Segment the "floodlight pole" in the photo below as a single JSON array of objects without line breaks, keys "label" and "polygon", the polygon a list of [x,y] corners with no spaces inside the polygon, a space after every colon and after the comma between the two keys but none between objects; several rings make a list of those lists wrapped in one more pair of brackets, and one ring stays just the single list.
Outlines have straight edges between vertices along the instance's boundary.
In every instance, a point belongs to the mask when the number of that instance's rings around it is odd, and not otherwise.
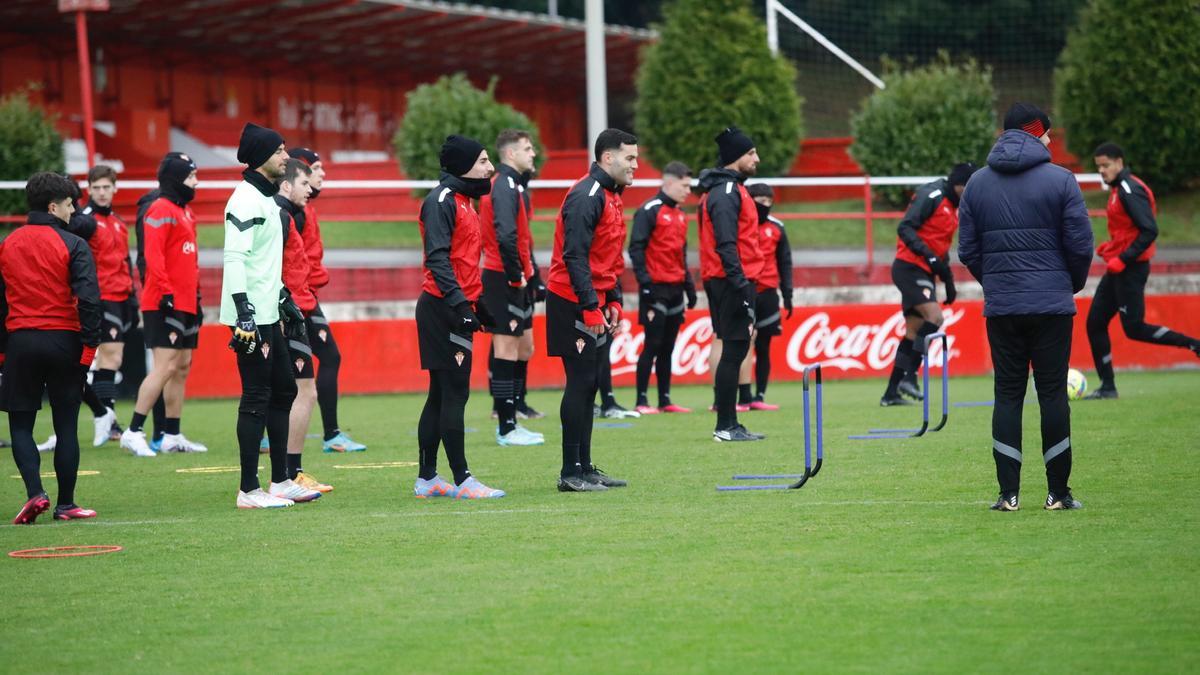
[{"label": "floodlight pole", "polygon": [[92,76],[88,40],[86,13],[83,9],[76,12],[76,26],[77,48],[79,64],[81,97],[83,117],[83,125],[87,155],[87,167],[89,171],[93,166],[95,161],[94,116],[93,107]]},{"label": "floodlight pole", "polygon": [[766,5],[766,25],[768,45],[772,53],[778,54],[779,50],[778,35],[778,26],[776,4],[776,0],[767,0]]},{"label": "floodlight pole", "polygon": [[586,67],[587,91],[588,146],[591,147],[600,133],[607,128],[607,91],[603,0],[586,0],[585,9]]}]

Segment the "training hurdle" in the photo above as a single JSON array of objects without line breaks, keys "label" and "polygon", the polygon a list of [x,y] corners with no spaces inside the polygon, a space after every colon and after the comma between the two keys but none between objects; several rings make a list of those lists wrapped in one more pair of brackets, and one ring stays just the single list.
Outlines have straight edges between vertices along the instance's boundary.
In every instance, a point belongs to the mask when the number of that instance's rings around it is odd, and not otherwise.
[{"label": "training hurdle", "polygon": [[[927,335],[924,341],[924,352],[922,356],[923,389],[924,393],[922,404],[923,411],[921,427],[915,428],[879,429],[869,429],[867,434],[853,435],[847,437],[852,440],[870,440],[912,438],[919,437],[928,432],[940,431],[947,424],[950,406],[948,385],[949,377],[948,363],[949,353],[947,334],[943,332]],[[941,380],[942,390],[941,419],[937,425],[930,429],[929,349],[935,340],[940,340],[942,349],[942,373]]]},{"label": "training hurdle", "polygon": [[[814,364],[803,368],[802,375],[804,443],[804,472],[800,474],[741,474],[732,476],[734,480],[774,480],[787,479],[795,482],[761,485],[741,485],[717,486],[717,491],[742,491],[788,489],[799,489],[811,478],[816,476],[822,467],[823,459],[823,406],[822,373],[820,364]],[[815,406],[810,406],[810,380],[815,382]],[[812,464],[812,440],[814,435],[816,439],[816,464]],[[815,407],[816,430],[814,434],[812,428],[812,407]]]}]

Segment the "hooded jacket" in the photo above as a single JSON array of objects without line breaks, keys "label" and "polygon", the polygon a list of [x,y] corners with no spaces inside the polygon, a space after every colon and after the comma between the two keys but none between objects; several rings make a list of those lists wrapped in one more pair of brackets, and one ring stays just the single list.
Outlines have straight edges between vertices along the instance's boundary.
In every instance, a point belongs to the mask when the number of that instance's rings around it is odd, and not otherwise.
[{"label": "hooded jacket", "polygon": [[283,258],[282,279],[284,286],[288,288],[293,300],[300,309],[307,314],[315,311],[317,300],[309,284],[311,276],[310,264],[300,232],[305,226],[305,211],[280,194],[276,194],[273,199],[279,205],[283,236]]},{"label": "hooded jacket", "polygon": [[621,297],[618,280],[624,269],[623,247],[626,235],[621,194],[623,190],[606,171],[593,161],[588,174],[577,181],[565,197],[557,218],[552,258],[547,284],[549,291],[578,304],[584,310],[594,309],[603,304],[620,303]]},{"label": "hooded jacket", "polygon": [[959,204],[959,259],[984,287],[984,316],[1029,315],[1075,315],[1074,294],[1083,288],[1091,262],[1094,238],[1081,191],[1073,175],[1066,169],[1050,163],[1050,152],[1038,139],[1021,130],[1009,130],[1002,133],[987,158],[987,166],[971,176]]},{"label": "hooded jacket", "polygon": [[1143,182],[1125,167],[1110,185],[1110,193],[1106,209],[1110,240],[1100,245],[1097,253],[1107,261],[1117,256],[1127,264],[1150,260],[1156,252],[1156,240],[1158,233],[1156,221],[1156,201],[1152,192]]},{"label": "hooded jacket", "polygon": [[454,307],[465,302],[475,303],[483,291],[480,273],[481,241],[480,220],[468,194],[469,186],[464,179],[442,172],[440,184],[424,198],[418,221],[424,246],[423,291],[435,297],[443,298],[449,306]]},{"label": "hooded jacket", "polygon": [[703,171],[699,178],[699,187],[703,194],[699,210],[699,231],[702,279],[725,278],[736,288],[753,290],[753,284],[762,273],[763,259],[758,239],[759,220],[755,203],[743,185],[744,177],[729,169],[716,168]]}]

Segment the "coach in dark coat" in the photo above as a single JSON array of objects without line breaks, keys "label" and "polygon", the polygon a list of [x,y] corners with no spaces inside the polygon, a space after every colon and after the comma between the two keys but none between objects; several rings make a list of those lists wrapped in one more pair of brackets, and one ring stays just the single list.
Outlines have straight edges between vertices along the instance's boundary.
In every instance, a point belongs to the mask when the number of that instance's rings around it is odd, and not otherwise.
[{"label": "coach in dark coat", "polygon": [[984,311],[994,370],[995,403],[992,424],[992,446],[1001,494],[993,510],[1017,511],[1022,458],[1021,419],[1029,369],[1032,364],[1041,413],[1042,449],[1049,491],[1044,507],[1053,511],[1083,506],[1072,497],[1068,483],[1071,467],[1070,415],[1066,387],[1075,305],[1073,295],[1084,286],[1092,257],[1093,234],[1079,185],[1070,171],[1049,162],[1049,118],[1035,106],[1018,102],[1006,113],[1003,131],[987,158],[987,167],[975,173],[968,183],[959,207],[959,259],[984,287]]}]

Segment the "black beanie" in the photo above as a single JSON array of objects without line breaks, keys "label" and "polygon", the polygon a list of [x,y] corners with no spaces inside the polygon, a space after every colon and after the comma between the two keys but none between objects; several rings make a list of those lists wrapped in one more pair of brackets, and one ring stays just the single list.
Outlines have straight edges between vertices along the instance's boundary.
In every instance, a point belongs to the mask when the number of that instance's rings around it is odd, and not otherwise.
[{"label": "black beanie", "polygon": [[1049,117],[1041,110],[1032,104],[1017,102],[1009,109],[1004,118],[1004,130],[1019,129],[1039,138],[1050,130],[1051,126]]},{"label": "black beanie", "polygon": [[439,158],[442,169],[454,176],[462,176],[470,171],[480,155],[485,149],[483,145],[473,139],[458,135],[449,135],[442,145]]},{"label": "black beanie", "polygon": [[963,162],[955,165],[951,170],[948,177],[948,181],[952,187],[961,185],[965,186],[972,174],[979,168],[971,162]]},{"label": "black beanie", "polygon": [[715,139],[719,149],[718,156],[718,166],[726,166],[731,164],[755,147],[755,142],[736,126],[730,126],[721,132]]},{"label": "black beanie", "polygon": [[311,166],[316,163],[321,161],[321,158],[318,153],[308,148],[302,147],[288,149],[288,153],[290,157],[304,161],[307,165]]},{"label": "black beanie", "polygon": [[252,170],[261,167],[274,153],[284,141],[283,137],[276,131],[250,123],[246,123],[242,131],[237,154],[237,160],[248,166]]},{"label": "black beanie", "polygon": [[188,155],[180,152],[170,152],[165,155],[158,168],[157,178],[160,183],[183,183],[192,171],[198,170],[195,163]]}]

